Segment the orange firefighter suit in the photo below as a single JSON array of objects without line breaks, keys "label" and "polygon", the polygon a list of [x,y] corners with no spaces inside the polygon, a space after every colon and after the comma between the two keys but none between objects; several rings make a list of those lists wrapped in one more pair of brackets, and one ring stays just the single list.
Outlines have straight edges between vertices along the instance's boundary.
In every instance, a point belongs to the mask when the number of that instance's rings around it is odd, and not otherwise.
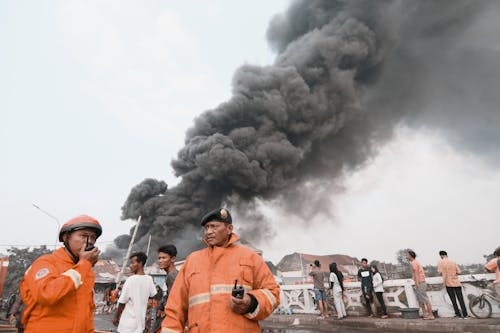
[{"label": "orange firefighter suit", "polygon": [[61,333],[94,333],[94,316],[93,312],[95,308],[93,297],[93,291],[95,276],[90,262],[82,258],[76,265],[64,248],[59,248],[51,254],[46,255],[37,259],[26,272],[20,286],[21,294],[26,306],[22,319],[25,328],[24,333],[38,333],[42,332]]},{"label": "orange firefighter suit", "polygon": [[[210,332],[216,333],[225,332],[237,333],[242,332],[262,332],[257,321],[267,318],[279,304],[280,289],[273,275],[261,257],[256,253],[248,248],[234,244],[239,238],[233,233],[226,247],[210,247],[194,252],[187,258],[176,279],[165,310],[166,316],[162,324],[162,333],[183,332],[187,325],[188,332],[197,333],[201,332],[205,333]],[[253,295],[258,303],[254,311],[243,315],[233,312],[230,307],[231,292],[236,278],[239,285],[243,285],[245,291]]]}]

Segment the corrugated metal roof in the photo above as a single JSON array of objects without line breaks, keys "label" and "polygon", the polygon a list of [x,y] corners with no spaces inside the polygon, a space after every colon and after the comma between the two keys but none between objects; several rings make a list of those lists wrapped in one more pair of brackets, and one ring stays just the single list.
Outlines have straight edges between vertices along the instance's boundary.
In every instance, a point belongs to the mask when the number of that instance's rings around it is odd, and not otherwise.
[{"label": "corrugated metal roof", "polygon": [[[95,274],[95,283],[99,283],[103,284],[110,283],[115,283],[117,276],[121,269],[121,267],[112,260],[101,259],[94,265],[93,270]],[[130,267],[126,267],[123,274],[121,279],[122,281],[132,274],[129,268]]]}]

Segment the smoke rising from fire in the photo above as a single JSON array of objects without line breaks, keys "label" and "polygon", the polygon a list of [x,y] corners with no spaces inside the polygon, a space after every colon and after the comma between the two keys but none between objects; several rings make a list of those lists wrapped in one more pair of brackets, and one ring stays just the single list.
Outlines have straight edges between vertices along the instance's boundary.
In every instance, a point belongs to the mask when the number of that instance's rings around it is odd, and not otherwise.
[{"label": "smoke rising from fire", "polygon": [[[154,248],[163,243],[174,242],[180,249],[180,258],[199,245],[199,219],[206,211],[224,205],[247,223],[234,222],[250,241],[266,234],[272,229],[265,216],[257,211],[256,202],[272,200],[286,206],[289,213],[306,216],[328,210],[322,202],[311,202],[315,192],[325,184],[338,182],[349,171],[360,167],[376,154],[379,147],[391,139],[394,129],[399,125],[433,127],[443,132],[456,144],[472,151],[494,152],[500,127],[500,116],[497,110],[500,73],[498,34],[487,33],[498,28],[494,13],[498,14],[500,5],[494,2],[454,1],[294,1],[286,13],[276,16],[269,25],[268,34],[270,44],[278,54],[272,66],[242,66],[234,73],[232,98],[213,109],[202,113],[187,132],[184,146],[172,164],[176,176],[180,177],[179,184],[169,189],[163,181],[147,179],[133,188],[123,207],[122,219],[142,219],[136,247],[145,248],[150,234]],[[114,242],[123,248],[123,237]]]}]

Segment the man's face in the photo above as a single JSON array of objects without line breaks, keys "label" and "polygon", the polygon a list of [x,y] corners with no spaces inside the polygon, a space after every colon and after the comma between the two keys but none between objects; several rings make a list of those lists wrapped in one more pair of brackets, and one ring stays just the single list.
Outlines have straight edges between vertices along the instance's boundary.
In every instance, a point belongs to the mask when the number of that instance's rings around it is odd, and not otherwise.
[{"label": "man's face", "polygon": [[173,257],[168,254],[163,252],[159,252],[157,261],[159,269],[167,269],[171,264],[175,262],[175,258],[177,257]]},{"label": "man's face", "polygon": [[78,255],[83,246],[86,246],[88,240],[88,245],[94,245],[96,241],[97,235],[96,230],[89,228],[84,229],[76,230],[64,236],[70,249],[73,254]]},{"label": "man's face", "polygon": [[407,259],[407,260],[411,262],[413,259],[408,253],[406,257]]},{"label": "man's face", "polygon": [[214,221],[210,221],[205,224],[204,229],[204,234],[205,240],[209,246],[224,246],[228,240],[232,232],[233,228],[233,224],[227,224],[223,222]]},{"label": "man's face", "polygon": [[362,261],[362,268],[365,269],[369,266],[368,265],[367,261]]},{"label": "man's face", "polygon": [[130,262],[129,267],[132,272],[132,273],[136,274],[139,270],[140,266],[142,265],[137,259],[137,257],[132,257],[130,260]]}]

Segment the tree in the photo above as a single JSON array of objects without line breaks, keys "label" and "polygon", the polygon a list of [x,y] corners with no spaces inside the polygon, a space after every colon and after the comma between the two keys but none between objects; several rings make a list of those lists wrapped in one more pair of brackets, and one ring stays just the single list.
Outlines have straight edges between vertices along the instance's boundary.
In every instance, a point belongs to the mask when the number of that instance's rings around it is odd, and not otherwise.
[{"label": "tree", "polygon": [[19,287],[19,284],[25,272],[33,262],[36,259],[42,255],[47,254],[53,252],[48,250],[46,246],[40,246],[42,247],[32,249],[26,248],[21,249],[19,248],[13,247],[7,250],[9,254],[9,264],[5,281],[3,294],[7,297],[17,291]]},{"label": "tree", "polygon": [[486,254],[482,256],[485,258],[486,263],[487,263],[495,257],[493,253],[489,254]]},{"label": "tree", "polygon": [[440,275],[438,271],[438,270],[437,266],[431,265],[427,265],[424,267],[424,271],[427,277],[435,277]]},{"label": "tree", "polygon": [[410,265],[408,260],[407,257],[408,251],[412,249],[405,248],[407,249],[402,249],[398,250],[396,254],[397,263],[403,266],[408,266]]},{"label": "tree", "polygon": [[396,254],[396,258],[401,270],[398,272],[399,278],[408,278],[412,277],[412,274],[409,261],[408,261],[407,257],[408,251],[411,249],[405,248],[407,249],[402,249],[398,250]]}]

